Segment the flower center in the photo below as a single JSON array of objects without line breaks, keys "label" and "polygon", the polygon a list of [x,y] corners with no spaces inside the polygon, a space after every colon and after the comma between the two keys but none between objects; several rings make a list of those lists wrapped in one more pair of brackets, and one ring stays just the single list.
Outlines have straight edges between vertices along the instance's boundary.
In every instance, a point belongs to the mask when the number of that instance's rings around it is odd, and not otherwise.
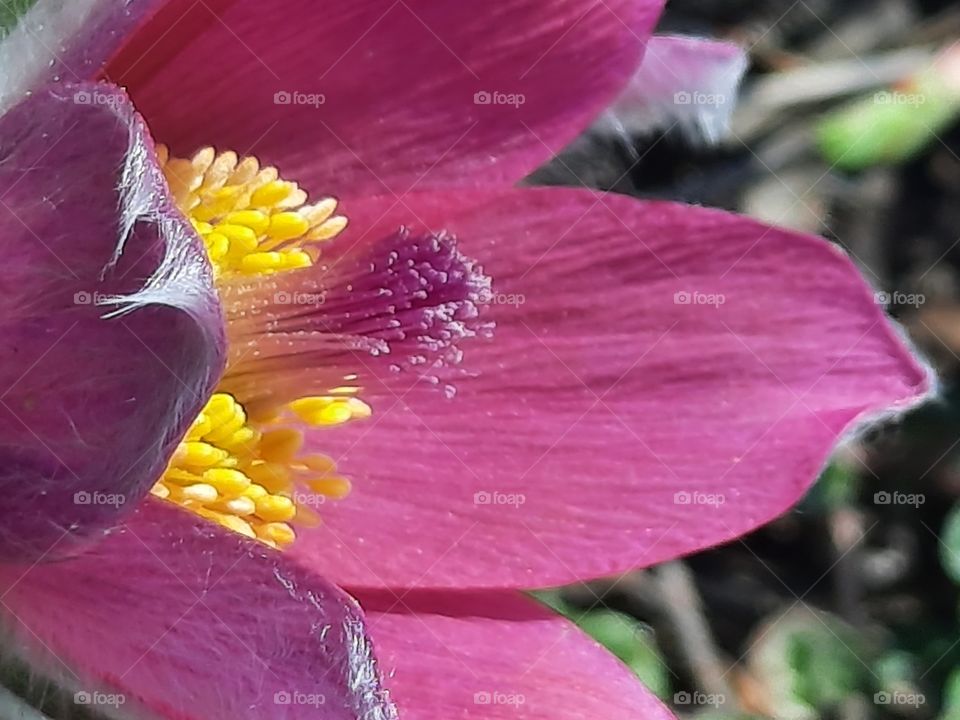
[{"label": "flower center", "polygon": [[[319,519],[306,505],[323,498],[340,499],[349,494],[350,482],[338,474],[333,459],[319,454],[302,455],[303,435],[296,424],[324,427],[369,417],[372,409],[356,396],[360,388],[348,384],[330,389],[328,394],[299,397],[279,407],[261,408],[253,418],[230,393],[214,393],[178,447],[165,473],[152,489],[154,495],[176,503],[231,530],[282,549],[295,541],[294,525],[314,525]],[[165,146],[158,146],[158,159],[178,208],[190,220],[204,243],[220,289],[243,277],[271,275],[312,266],[319,255],[319,246],[337,236],[347,225],[346,217],[336,215],[337,201],[331,197],[308,205],[306,193],[294,183],[282,179],[274,167],[261,168],[258,159],[205,148],[189,159],[171,158]]]}]

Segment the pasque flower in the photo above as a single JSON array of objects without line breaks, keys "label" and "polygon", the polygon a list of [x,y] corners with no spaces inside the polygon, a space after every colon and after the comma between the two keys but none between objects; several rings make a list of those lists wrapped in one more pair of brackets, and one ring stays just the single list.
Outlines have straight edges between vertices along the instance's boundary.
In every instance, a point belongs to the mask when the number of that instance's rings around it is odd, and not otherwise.
[{"label": "pasque flower", "polygon": [[[631,82],[661,7],[652,0],[507,0],[477,11],[453,0],[363,0],[353,3],[137,0],[123,4],[85,1],[48,11],[42,1],[0,48],[5,75],[0,91],[0,202],[4,347],[0,421],[3,431],[2,609],[12,648],[90,700],[123,697],[124,709],[178,718],[260,717],[407,718],[461,717],[600,718],[667,716],[666,711],[599,647],[515,591],[621,572],[728,540],[782,513],[806,490],[840,434],[866,414],[913,401],[927,382],[849,261],[825,242],[718,211],[567,189],[517,188],[518,182],[583,130]],[[634,82],[621,107],[644,107],[661,120],[675,84]],[[688,43],[654,38],[652,55],[675,80],[711,77],[663,58],[696,56]],[[687,118],[701,110],[689,95]]]}]

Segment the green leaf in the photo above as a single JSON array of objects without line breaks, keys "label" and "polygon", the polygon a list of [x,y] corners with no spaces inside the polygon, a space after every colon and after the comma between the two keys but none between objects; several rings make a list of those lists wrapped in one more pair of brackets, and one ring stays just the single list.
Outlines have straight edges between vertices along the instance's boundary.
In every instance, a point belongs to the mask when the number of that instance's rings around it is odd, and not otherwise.
[{"label": "green leaf", "polygon": [[750,672],[760,683],[772,706],[778,708],[778,716],[795,720],[814,720],[828,713],[846,698],[869,688],[863,663],[869,660],[869,654],[861,645],[855,632],[838,619],[826,613],[817,613],[799,607],[784,614],[774,614],[756,631],[747,659]]},{"label": "green leaf", "polygon": [[855,502],[860,489],[860,479],[851,469],[836,463],[832,463],[826,467],[818,480],[804,498],[802,502],[805,510],[809,512],[820,513],[828,512]]},{"label": "green leaf", "polygon": [[954,668],[947,680],[944,688],[943,705],[939,720],[960,720],[960,668]]},{"label": "green leaf", "polygon": [[[822,155],[833,164],[844,169],[858,170],[877,165],[899,163],[908,160],[936,140],[937,134],[949,126],[960,114],[960,95],[957,91],[956,56],[946,56],[900,86],[883,90],[855,101],[825,116],[814,129]],[[952,49],[948,53],[960,52]]]},{"label": "green leaf", "polygon": [[960,504],[956,504],[949,512],[943,526],[940,541],[940,558],[946,574],[955,582],[960,583]]},{"label": "green leaf", "polygon": [[37,0],[0,0],[0,38],[11,30],[18,20]]}]

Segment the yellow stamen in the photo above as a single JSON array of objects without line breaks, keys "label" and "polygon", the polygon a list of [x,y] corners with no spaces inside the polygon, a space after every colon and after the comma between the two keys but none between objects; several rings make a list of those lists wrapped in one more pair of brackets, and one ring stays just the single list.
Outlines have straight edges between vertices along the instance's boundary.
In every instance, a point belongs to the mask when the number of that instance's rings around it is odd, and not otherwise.
[{"label": "yellow stamen", "polygon": [[161,145],[158,149],[158,159],[178,207],[190,219],[205,245],[217,276],[266,274],[308,267],[316,258],[314,246],[338,236],[347,225],[346,217],[334,215],[338,201],[329,197],[308,206],[306,193],[294,183],[281,179],[275,167],[261,168],[255,157],[239,159],[234,152],[217,153],[210,147],[199,150],[191,159],[171,158],[167,149]]},{"label": "yellow stamen", "polygon": [[[287,523],[303,518],[308,525],[312,521],[309,508],[298,508],[298,502],[321,504],[327,499],[342,499],[349,490],[349,482],[337,475],[334,460],[322,455],[298,455],[303,443],[302,432],[290,427],[274,428],[264,432],[248,424],[243,407],[229,394],[217,393],[212,396],[186,435],[199,439],[182,441],[168,468],[151,491],[155,496],[170,500],[228,528],[280,548],[288,546],[296,537],[295,529]],[[240,444],[231,443],[240,432],[249,439]],[[203,466],[198,468],[197,458],[203,460]]]},{"label": "yellow stamen", "polygon": [[371,410],[367,404],[356,398],[345,398],[330,396],[311,396],[298,399],[289,404],[290,409],[302,420],[310,425],[323,426],[338,425],[353,419],[370,417]]},{"label": "yellow stamen", "polygon": [[[229,529],[277,548],[288,547],[296,538],[295,526],[306,527],[318,524],[318,517],[307,505],[345,498],[351,488],[348,480],[338,475],[335,461],[323,455],[301,455],[303,433],[289,424],[304,423],[321,428],[371,416],[371,408],[355,396],[360,388],[349,384],[327,390],[327,395],[302,397],[279,407],[259,407],[257,417],[251,419],[241,404],[228,393],[216,393],[211,397],[176,450],[165,473],[152,489],[153,496],[174,502]],[[166,146],[158,146],[157,157],[178,208],[190,222],[204,243],[218,284],[234,278],[293,271],[313,265],[322,244],[342,233],[348,220],[337,213],[337,200],[329,197],[308,205],[306,193],[295,183],[282,179],[275,167],[261,167],[258,159],[204,148],[188,159],[170,157]],[[357,379],[352,375],[345,378],[348,383]]]}]

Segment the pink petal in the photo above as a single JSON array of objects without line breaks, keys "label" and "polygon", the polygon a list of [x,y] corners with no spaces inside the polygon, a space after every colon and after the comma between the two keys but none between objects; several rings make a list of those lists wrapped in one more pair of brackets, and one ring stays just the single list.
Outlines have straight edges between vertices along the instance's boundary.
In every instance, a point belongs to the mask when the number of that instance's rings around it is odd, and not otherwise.
[{"label": "pink petal", "polygon": [[124,714],[145,710],[165,718],[208,720],[212,718],[306,718],[385,720],[396,717],[382,690],[362,615],[355,602],[328,582],[285,561],[283,555],[166,503],[151,498],[124,524],[88,552],[66,561],[29,567],[0,566],[1,615],[14,637],[13,649],[47,673],[60,677],[71,692],[85,692],[94,702],[108,702],[104,695],[121,695]]},{"label": "pink petal", "polygon": [[695,137],[702,136],[705,140],[715,142],[725,133],[736,102],[737,90],[748,64],[747,56],[741,48],[731,43],[676,36],[654,36],[649,41],[643,62],[616,103],[599,121],[601,129],[638,134],[679,125]]},{"label": "pink petal", "polygon": [[121,91],[104,85],[49,85],[0,118],[0,241],[6,261],[0,267],[3,302],[0,331],[4,340],[0,354],[0,485],[5,500],[0,533],[0,557],[44,556],[56,545],[58,553],[111,525],[148,491],[167,463],[172,450],[213,389],[223,365],[223,322],[204,252],[195,234],[173,207],[144,127]]},{"label": "pink petal", "polygon": [[404,720],[432,720],[436,718],[455,718],[527,720],[669,720],[673,716],[621,663],[570,623],[523,596],[504,592],[469,593],[413,591],[398,598],[389,593],[361,597],[391,696]]},{"label": "pink petal", "polygon": [[367,0],[346,3],[286,2],[281,11],[269,3],[251,0],[210,4],[176,0],[137,36],[106,71],[110,78],[128,88],[157,138],[182,155],[208,143],[257,156],[318,193],[405,193],[414,187],[514,183],[565,145],[614,99],[637,66],[643,47],[662,6],[662,0],[506,0],[482,12],[457,0]]},{"label": "pink petal", "polygon": [[[390,357],[355,353],[356,363],[338,370],[358,373],[373,418],[314,433],[312,443],[335,458],[355,488],[345,500],[322,507],[323,526],[301,538],[290,551],[345,587],[547,586],[648,565],[735,537],[783,513],[807,490],[840,434],[862,416],[923,394],[928,380],[902,343],[849,260],[826,242],[718,211],[566,189],[530,189],[467,193],[425,194],[405,199],[403,206],[377,199],[345,203],[354,243],[389,234],[404,222],[413,230],[445,228],[460,238],[460,251],[479,260],[494,284],[487,320],[497,323],[491,340],[465,343],[462,365],[422,368],[438,382],[412,382],[412,372],[390,372]],[[451,399],[440,390],[449,384],[457,391]]]},{"label": "pink petal", "polygon": [[49,82],[76,82],[92,79],[98,75],[106,61],[115,53],[129,34],[155,12],[167,0],[70,0],[70,2],[36,2],[22,17],[0,44],[0,66],[4,71],[0,77],[0,112],[20,100],[30,92]]}]

